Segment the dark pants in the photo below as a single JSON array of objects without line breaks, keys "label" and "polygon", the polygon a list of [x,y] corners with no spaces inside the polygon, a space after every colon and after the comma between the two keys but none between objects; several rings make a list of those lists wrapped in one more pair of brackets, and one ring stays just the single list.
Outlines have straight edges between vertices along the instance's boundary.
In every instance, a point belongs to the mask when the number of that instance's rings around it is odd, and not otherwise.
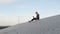
[{"label": "dark pants", "polygon": [[30,21],[37,20],[38,20],[40,19],[34,18]]},{"label": "dark pants", "polygon": [[36,20],[38,19],[34,18],[30,21]]},{"label": "dark pants", "polygon": [[29,22],[36,20],[40,20],[36,18],[34,18],[30,21]]}]

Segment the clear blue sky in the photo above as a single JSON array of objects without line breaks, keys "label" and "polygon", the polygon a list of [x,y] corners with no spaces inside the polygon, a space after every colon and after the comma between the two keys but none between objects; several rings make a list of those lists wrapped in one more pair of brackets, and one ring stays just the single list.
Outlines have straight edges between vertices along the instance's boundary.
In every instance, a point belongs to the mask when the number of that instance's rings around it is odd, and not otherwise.
[{"label": "clear blue sky", "polygon": [[[16,16],[14,17],[20,16],[20,22],[23,21],[25,22],[26,21],[31,19],[33,15],[35,15],[34,11],[35,13],[35,10],[36,8],[39,13],[41,18],[44,18],[49,17],[55,15],[59,15],[60,13],[60,0],[0,0],[0,16],[4,16],[4,17],[9,16],[10,16],[9,19],[11,17],[13,19],[11,16]],[[13,20],[16,20],[17,19],[18,21],[17,17],[16,19]],[[1,18],[2,18],[3,17],[1,17]],[[27,18],[27,19],[26,20],[26,18]],[[13,22],[13,24],[14,24],[14,23]]]}]

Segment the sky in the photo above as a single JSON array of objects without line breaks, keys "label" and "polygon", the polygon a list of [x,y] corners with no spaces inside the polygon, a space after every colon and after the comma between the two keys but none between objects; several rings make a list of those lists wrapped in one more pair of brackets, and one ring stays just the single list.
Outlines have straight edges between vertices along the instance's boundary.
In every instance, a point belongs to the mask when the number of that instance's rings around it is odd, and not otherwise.
[{"label": "sky", "polygon": [[[7,25],[14,25],[26,22],[32,19],[32,16],[35,16],[35,13],[36,11],[39,12],[40,16],[40,20],[41,19],[49,17],[56,15],[60,15],[60,0],[0,0],[0,26]],[[19,19],[18,18],[19,15]],[[19,20],[19,22],[17,21]]]}]

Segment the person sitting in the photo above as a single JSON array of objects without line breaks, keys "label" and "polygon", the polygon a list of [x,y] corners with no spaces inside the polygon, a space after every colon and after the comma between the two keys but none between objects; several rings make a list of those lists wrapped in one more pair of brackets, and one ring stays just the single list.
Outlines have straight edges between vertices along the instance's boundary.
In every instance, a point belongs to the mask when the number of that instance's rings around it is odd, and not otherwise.
[{"label": "person sitting", "polygon": [[39,20],[39,14],[40,13],[36,12],[36,19],[33,15],[33,19],[30,21],[29,22],[36,20]]}]

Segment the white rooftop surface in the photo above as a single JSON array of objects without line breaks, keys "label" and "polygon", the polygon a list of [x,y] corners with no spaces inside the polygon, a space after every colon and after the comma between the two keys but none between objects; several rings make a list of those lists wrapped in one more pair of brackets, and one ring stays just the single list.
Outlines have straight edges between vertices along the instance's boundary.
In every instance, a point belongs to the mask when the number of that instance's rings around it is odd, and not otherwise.
[{"label": "white rooftop surface", "polygon": [[14,26],[4,29],[0,31],[0,34],[60,34],[60,15],[55,15],[57,16],[54,16],[46,18],[39,20],[31,22],[24,23],[22,24],[18,24]]}]

